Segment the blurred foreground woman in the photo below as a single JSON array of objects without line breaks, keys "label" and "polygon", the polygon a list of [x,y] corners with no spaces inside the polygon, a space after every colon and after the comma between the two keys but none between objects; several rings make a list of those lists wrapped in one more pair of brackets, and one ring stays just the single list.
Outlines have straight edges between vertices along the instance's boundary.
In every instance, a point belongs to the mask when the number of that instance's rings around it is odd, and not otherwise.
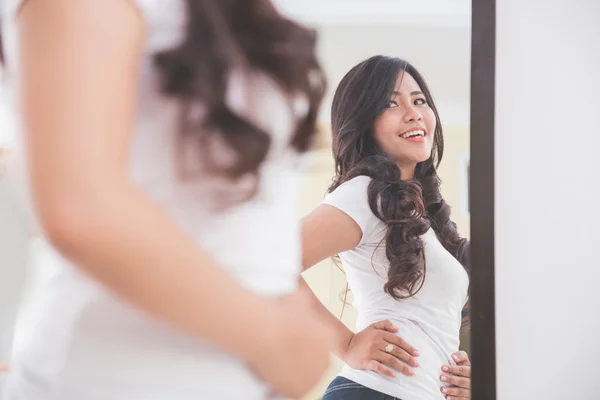
[{"label": "blurred foreground woman", "polygon": [[325,83],[315,57],[314,34],[279,15],[269,1],[163,0],[4,0],[3,7],[5,61],[21,125],[19,135],[22,164],[11,173],[22,176],[19,194],[30,207],[36,225],[49,242],[42,261],[58,269],[37,299],[29,343],[22,343],[11,368],[6,395],[9,400],[129,400],[266,399],[271,393],[298,398],[307,392],[327,367],[331,340],[329,330],[312,312],[308,298],[296,290],[302,261],[297,206],[300,176],[298,157],[309,147]]}]

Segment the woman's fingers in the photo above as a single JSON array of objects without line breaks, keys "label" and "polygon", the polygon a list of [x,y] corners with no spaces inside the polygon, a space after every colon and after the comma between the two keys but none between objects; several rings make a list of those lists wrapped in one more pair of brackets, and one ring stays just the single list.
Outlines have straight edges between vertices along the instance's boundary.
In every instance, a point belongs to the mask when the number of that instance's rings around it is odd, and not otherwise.
[{"label": "woman's fingers", "polygon": [[[394,339],[393,337],[384,336],[384,339],[381,345],[380,349],[385,352],[392,355],[401,361],[413,367],[418,367],[419,365],[416,359],[404,349],[393,343]],[[391,346],[391,351],[388,351],[390,346]],[[395,341],[397,343],[399,342]]]},{"label": "woman's fingers", "polygon": [[405,375],[411,376],[415,375],[411,367],[405,363],[399,360],[393,355],[389,353],[384,352],[380,352],[376,360],[385,365],[392,368],[397,371]]},{"label": "woman's fingers", "polygon": [[384,331],[382,336],[384,340],[388,343],[392,344],[396,347],[402,350],[412,356],[418,356],[419,352],[412,346],[403,339],[395,334],[389,333]]},{"label": "woman's fingers", "polygon": [[419,355],[418,351],[395,333],[398,329],[388,320],[384,320],[375,323],[370,326],[377,331],[370,333],[376,333],[371,339],[373,353],[371,353],[372,360],[368,364],[367,368],[386,376],[395,377],[394,370],[409,376],[415,375],[411,367],[419,367],[419,363],[413,358]]},{"label": "woman's fingers", "polygon": [[407,352],[396,346],[393,346],[393,350],[389,354],[393,355],[395,357],[399,360],[413,367],[418,367],[419,365],[416,359],[409,355]]},{"label": "woman's fingers", "polygon": [[374,371],[382,375],[394,378],[396,374],[377,360],[372,360],[367,364],[367,369]]},{"label": "woman's fingers", "polygon": [[466,365],[470,366],[471,364],[469,357],[467,353],[463,351],[460,351],[452,355],[452,357],[457,364],[462,365]]},{"label": "woman's fingers", "polygon": [[394,333],[398,331],[398,328],[392,324],[392,322],[388,320],[382,320],[372,324],[372,327],[377,329],[386,331]]},{"label": "woman's fingers", "polygon": [[450,387],[445,387],[441,388],[442,393],[447,396],[451,396],[453,398],[458,398],[462,399],[464,398],[469,399],[471,395],[471,393],[470,389],[468,389],[457,387],[452,387],[454,386]]},{"label": "woman's fingers", "polygon": [[443,366],[442,369],[446,373],[458,376],[470,378],[471,376],[471,366],[460,366],[456,365],[458,366]]},{"label": "woman's fingers", "polygon": [[471,381],[470,378],[460,377],[461,376],[447,375],[445,374],[440,377],[441,381],[451,384],[451,385],[467,389],[470,389],[471,385]]}]

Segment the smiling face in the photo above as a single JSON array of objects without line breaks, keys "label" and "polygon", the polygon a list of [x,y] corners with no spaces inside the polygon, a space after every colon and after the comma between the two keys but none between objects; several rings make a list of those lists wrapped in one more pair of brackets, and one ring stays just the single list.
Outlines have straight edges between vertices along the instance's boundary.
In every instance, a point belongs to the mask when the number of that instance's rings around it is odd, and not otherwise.
[{"label": "smiling face", "polygon": [[386,109],[376,120],[374,124],[374,138],[379,148],[398,164],[402,172],[403,179],[412,178],[417,163],[424,162],[431,157],[436,124],[436,118],[434,112],[427,102],[426,98],[417,82],[408,72],[399,74],[392,94]]},{"label": "smiling face", "polygon": [[422,173],[433,173],[441,160],[443,152],[443,135],[442,128],[431,93],[423,77],[413,65],[399,58],[382,56],[374,56],[355,66],[343,77],[334,94],[331,111],[332,133],[332,148],[337,172],[340,176],[374,167],[380,162],[387,163],[391,161],[399,167],[402,179],[407,180],[415,178],[415,172],[420,177]]}]

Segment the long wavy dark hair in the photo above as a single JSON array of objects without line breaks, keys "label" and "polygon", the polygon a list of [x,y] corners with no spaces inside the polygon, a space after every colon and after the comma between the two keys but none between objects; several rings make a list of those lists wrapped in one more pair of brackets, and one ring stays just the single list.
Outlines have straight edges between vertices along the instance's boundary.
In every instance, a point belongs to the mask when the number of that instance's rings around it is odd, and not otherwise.
[{"label": "long wavy dark hair", "polygon": [[[374,56],[358,64],[345,75],[335,92],[331,111],[335,176],[329,192],[334,190],[343,183],[358,176],[367,176],[372,179],[368,187],[368,203],[373,214],[387,225],[386,235],[383,242],[390,267],[384,290],[395,299],[404,299],[412,297],[423,287],[426,273],[426,262],[421,237],[432,226],[443,246],[470,272],[470,247],[468,240],[460,237],[455,224],[450,218],[450,208],[441,195],[439,178],[436,170],[442,158],[444,148],[442,125],[430,91],[421,74],[409,63],[401,59],[382,56]],[[409,73],[419,85],[435,115],[436,125],[431,156],[416,166],[414,180],[402,180],[399,166],[383,153],[374,140],[373,132],[375,120],[386,110],[399,75]]]},{"label": "long wavy dark hair", "polygon": [[[185,0],[187,22],[183,41],[176,47],[155,55],[155,63],[161,75],[163,94],[179,99],[182,109],[179,130],[182,146],[194,145],[202,154],[202,158],[209,171],[233,180],[249,173],[255,175],[267,155],[271,140],[270,134],[230,109],[225,100],[227,85],[232,72],[239,71],[264,74],[273,80],[290,99],[300,95],[309,101],[308,111],[295,121],[295,131],[289,144],[300,153],[310,148],[315,129],[317,115],[326,87],[325,77],[316,57],[316,33],[282,16],[269,0]],[[235,156],[232,163],[225,166],[215,163],[205,141],[217,134]],[[196,117],[199,104],[205,111],[200,119]],[[0,63],[2,55],[0,37]]]},{"label": "long wavy dark hair", "polygon": [[[233,180],[247,174],[256,174],[267,155],[271,140],[270,134],[230,109],[225,98],[229,75],[235,70],[241,70],[266,74],[290,97],[300,95],[309,101],[308,111],[296,121],[295,132],[289,144],[300,153],[309,149],[316,127],[316,117],[325,91],[326,79],[315,55],[316,34],[280,15],[270,0],[186,0],[188,18],[185,39],[178,47],[155,55],[155,62],[161,73],[164,93],[179,99],[182,105],[180,133],[187,147],[190,142],[202,151],[204,161],[210,172]],[[212,162],[210,151],[204,145],[211,135],[216,135],[234,152],[235,162],[225,166]],[[206,111],[200,120],[194,118],[195,105],[202,105]]]}]

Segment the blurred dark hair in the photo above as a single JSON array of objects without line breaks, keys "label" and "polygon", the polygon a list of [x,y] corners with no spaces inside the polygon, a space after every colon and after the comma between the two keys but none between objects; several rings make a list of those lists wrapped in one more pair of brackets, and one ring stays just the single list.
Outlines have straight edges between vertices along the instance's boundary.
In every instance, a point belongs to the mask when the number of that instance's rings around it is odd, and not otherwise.
[{"label": "blurred dark hair", "polygon": [[[185,0],[187,20],[184,41],[175,48],[155,55],[155,63],[161,74],[163,94],[179,99],[182,108],[179,130],[183,148],[191,143],[200,151],[210,172],[234,179],[249,173],[255,174],[267,155],[271,140],[269,134],[229,108],[225,101],[228,79],[234,70],[264,74],[273,80],[289,97],[304,96],[309,102],[308,112],[295,122],[295,130],[290,145],[298,151],[303,152],[309,149],[316,126],[317,113],[325,91],[326,81],[315,54],[316,34],[279,14],[270,0]],[[235,160],[231,165],[219,166],[212,160],[213,156],[204,145],[211,135],[216,135],[234,152]],[[200,104],[206,111],[199,120],[194,112]]]},{"label": "blurred dark hair", "polygon": [[[269,0],[186,0],[188,22],[183,42],[177,47],[156,55],[155,62],[162,75],[162,89],[165,94],[179,99],[183,107],[180,130],[181,139],[185,139],[184,147],[191,141],[202,154],[211,173],[219,174],[227,178],[235,179],[247,174],[255,174],[267,155],[271,140],[270,134],[229,108],[225,100],[228,79],[232,71],[239,70],[262,73],[270,78],[290,97],[299,95],[305,97],[309,102],[308,112],[295,122],[295,129],[290,145],[300,153],[309,149],[316,126],[317,113],[325,91],[325,77],[315,55],[316,34],[280,15]],[[233,152],[236,160],[232,165],[223,166],[211,161],[211,155],[204,143],[215,133]],[[196,105],[202,105],[206,111],[201,120],[194,120],[193,111]]]},{"label": "blurred dark hair", "polygon": [[[333,152],[336,173],[329,192],[335,190],[339,185],[362,174],[371,178],[368,190],[368,202],[373,213],[386,224],[387,230],[384,238],[386,255],[391,264],[384,290],[397,300],[414,296],[423,286],[426,270],[424,247],[421,237],[429,228],[433,228],[443,246],[469,271],[470,267],[469,253],[470,247],[468,240],[460,237],[455,224],[450,218],[450,208],[441,196],[440,183],[436,170],[442,158],[444,141],[441,122],[430,91],[421,74],[409,63],[401,59],[382,56],[374,56],[358,64],[345,75],[335,92],[331,115],[332,120]],[[374,122],[386,109],[399,75],[409,73],[419,85],[436,117],[436,125],[431,158],[417,165],[414,180],[406,181],[402,180],[399,166],[379,149],[373,137]]]}]

